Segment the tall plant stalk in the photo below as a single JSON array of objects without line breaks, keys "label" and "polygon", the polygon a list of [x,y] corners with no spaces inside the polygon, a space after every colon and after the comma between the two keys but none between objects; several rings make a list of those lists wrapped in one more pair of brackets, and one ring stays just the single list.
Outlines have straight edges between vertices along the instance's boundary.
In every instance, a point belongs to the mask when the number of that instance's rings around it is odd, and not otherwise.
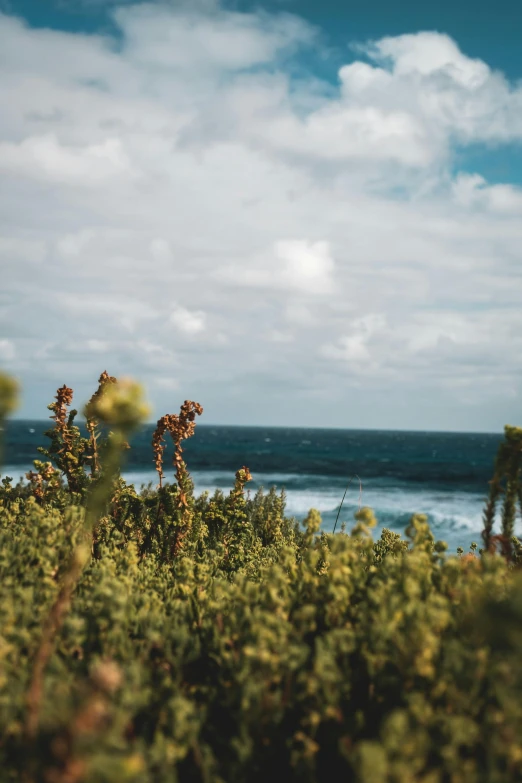
[{"label": "tall plant stalk", "polygon": [[[87,497],[84,521],[79,542],[74,548],[58,594],[44,623],[42,635],[34,661],[31,680],[27,695],[27,708],[25,724],[25,735],[30,744],[37,736],[45,670],[54,649],[55,640],[61,628],[70,605],[74,591],[91,556],[93,536],[97,523],[104,512],[120,467],[122,451],[127,446],[127,437],[143,420],[149,410],[141,398],[141,388],[136,384],[128,381],[116,382],[104,386],[103,392],[92,397],[85,410],[86,417],[102,422],[114,428],[106,442],[101,459],[99,480],[95,483]],[[27,783],[34,780],[30,773],[26,778]]]}]

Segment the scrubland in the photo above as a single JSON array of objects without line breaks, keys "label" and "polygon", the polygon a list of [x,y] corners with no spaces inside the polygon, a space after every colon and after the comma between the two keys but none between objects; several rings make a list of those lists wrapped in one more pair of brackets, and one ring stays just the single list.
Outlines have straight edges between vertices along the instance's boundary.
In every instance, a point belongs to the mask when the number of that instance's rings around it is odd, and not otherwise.
[{"label": "scrubland", "polygon": [[[196,497],[182,448],[204,410],[197,402],[185,401],[179,413],[161,417],[150,448],[159,483],[138,490],[121,479],[120,469],[135,430],[148,414],[139,385],[117,380],[104,372],[85,412],[88,438],[76,427],[72,390],[63,385],[52,404],[48,441],[24,484],[5,477],[0,484],[0,780],[30,783],[186,783],[265,783],[269,781],[392,783],[499,783],[522,780],[522,546],[514,534],[515,513],[522,508],[522,429],[507,426],[492,474],[481,545],[449,557],[445,543],[434,539],[424,515],[413,514],[403,537],[386,529],[375,542],[370,531],[377,521],[369,507],[357,511],[352,529],[333,534],[322,531],[320,514],[312,508],[304,521],[286,517],[284,492],[259,490],[252,498],[244,490],[251,478],[248,466],[239,467],[230,492]],[[0,375],[0,420],[9,415],[16,405],[16,383]],[[172,469],[166,467],[166,437],[171,441]],[[501,531],[493,532],[496,507],[500,507]]]}]

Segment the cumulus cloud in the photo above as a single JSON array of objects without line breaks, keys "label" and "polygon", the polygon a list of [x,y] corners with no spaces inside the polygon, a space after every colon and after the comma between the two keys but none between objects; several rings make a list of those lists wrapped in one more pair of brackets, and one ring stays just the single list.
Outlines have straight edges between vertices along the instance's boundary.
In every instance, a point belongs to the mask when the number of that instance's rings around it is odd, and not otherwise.
[{"label": "cumulus cloud", "polygon": [[289,290],[313,295],[331,293],[333,286],[333,278],[334,262],[332,258],[329,243],[324,241],[312,242],[308,240],[279,240],[274,243],[272,252],[259,256],[249,267],[239,264],[224,267],[217,272],[218,277],[237,285]]},{"label": "cumulus cloud", "polygon": [[15,358],[16,352],[14,345],[12,341],[4,338],[5,339],[0,339],[0,358],[4,361],[10,361]]},{"label": "cumulus cloud", "polygon": [[283,264],[281,276],[289,285],[305,291],[320,293],[329,293],[332,289],[332,276],[334,265],[328,242],[323,241],[314,243],[297,240],[277,241],[275,246],[276,256]]},{"label": "cumulus cloud", "polygon": [[[522,139],[522,131],[519,120],[522,107],[522,87],[510,84],[501,73],[492,70],[481,60],[469,58],[460,51],[456,42],[446,35],[433,32],[422,32],[376,41],[366,47],[367,55],[386,70],[388,92],[384,100],[409,108],[423,120],[428,134],[428,123],[432,123],[436,133],[447,139],[452,136],[464,142],[479,141],[502,141]],[[360,95],[369,97],[382,87],[382,71],[377,69],[378,78],[365,78],[366,89],[359,88]],[[350,81],[345,78],[351,72],[349,66],[340,71],[349,95]]]},{"label": "cumulus cloud", "polygon": [[125,34],[125,52],[132,61],[147,66],[166,68],[172,71],[189,68],[194,72],[221,71],[237,71],[272,62],[275,56],[314,42],[314,29],[296,16],[288,14],[271,15],[260,10],[249,14],[223,10],[217,4],[209,3],[206,9],[197,4],[193,8],[188,4],[176,7],[146,3],[115,9],[114,18]]},{"label": "cumulus cloud", "polygon": [[74,149],[60,144],[54,134],[47,134],[40,137],[29,137],[18,144],[7,142],[0,143],[0,169],[15,174],[42,178],[46,181],[81,186],[96,185],[116,175],[130,172],[129,162],[122,149],[120,140],[116,138],[106,138],[103,143]]},{"label": "cumulus cloud", "polygon": [[[522,88],[480,60],[469,58],[448,35],[426,31],[363,43],[340,69],[334,86],[303,72],[302,52],[327,53],[321,31],[291,13],[226,11],[216,0],[174,3],[113,3],[119,38],[31,28],[11,14],[0,14],[0,258],[3,274],[0,296],[0,360],[28,385],[72,383],[86,399],[102,370],[139,377],[150,387],[151,400],[165,412],[175,396],[201,400],[208,421],[269,422],[286,415],[289,424],[385,426],[393,415],[394,426],[458,428],[464,404],[474,407],[466,420],[478,429],[498,429],[510,418],[516,423],[522,356],[519,273],[522,191],[514,182],[488,182],[478,163],[473,171],[455,171],[456,147],[522,142]],[[358,401],[371,389],[378,404],[364,422],[356,415]],[[408,400],[401,422],[392,410],[392,399]],[[438,413],[427,423],[424,403],[436,398]]]},{"label": "cumulus cloud", "polygon": [[460,51],[457,45],[449,36],[433,32],[423,32],[419,34],[411,34],[394,37],[386,37],[367,46],[366,51],[376,61],[390,61],[394,75],[401,76],[417,75],[427,77],[439,74],[446,75],[457,84],[468,89],[475,89],[483,85],[489,77],[490,71],[486,64],[479,60],[467,57]]},{"label": "cumulus cloud", "polygon": [[452,191],[456,203],[464,207],[478,207],[490,212],[503,213],[517,213],[522,216],[522,189],[508,184],[489,185],[483,176],[476,174],[460,173],[453,182]]},{"label": "cumulus cloud", "polygon": [[353,320],[350,326],[350,333],[342,335],[335,344],[327,344],[321,347],[321,352],[323,356],[347,362],[366,363],[372,359],[369,343],[372,337],[385,329],[386,325],[386,318],[384,314],[378,313],[371,313],[367,315]]},{"label": "cumulus cloud", "polygon": [[204,312],[200,311],[191,311],[183,307],[176,307],[170,315],[170,322],[181,332],[188,335],[195,335],[204,331],[206,327],[206,317]]}]

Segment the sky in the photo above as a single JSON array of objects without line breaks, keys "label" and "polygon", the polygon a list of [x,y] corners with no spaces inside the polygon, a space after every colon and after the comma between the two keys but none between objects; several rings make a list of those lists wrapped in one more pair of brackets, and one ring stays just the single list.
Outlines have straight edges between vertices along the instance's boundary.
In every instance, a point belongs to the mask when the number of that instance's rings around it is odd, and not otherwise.
[{"label": "sky", "polygon": [[499,432],[522,421],[522,5],[507,0],[428,4],[323,0],[219,1],[0,0],[0,368],[20,378],[24,396],[16,417],[43,419],[58,385],[72,386],[79,410],[96,388],[101,371],[142,381],[156,417],[177,411],[185,398],[203,404],[202,424]]}]

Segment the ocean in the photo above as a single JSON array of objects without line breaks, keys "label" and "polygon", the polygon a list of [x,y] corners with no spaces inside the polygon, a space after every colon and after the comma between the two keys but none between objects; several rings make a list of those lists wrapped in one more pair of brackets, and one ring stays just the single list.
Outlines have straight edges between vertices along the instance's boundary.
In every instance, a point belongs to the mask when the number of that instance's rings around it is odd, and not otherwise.
[{"label": "ocean", "polygon": [[[253,495],[258,487],[286,489],[286,514],[302,521],[312,506],[321,512],[324,531],[332,531],[346,485],[351,480],[339,517],[338,528],[344,520],[347,532],[355,525],[354,512],[361,506],[370,506],[374,511],[379,524],[372,533],[376,540],[384,526],[403,535],[413,512],[426,514],[434,536],[447,542],[451,554],[461,545],[466,552],[473,540],[481,547],[482,514],[489,489],[488,481],[492,478],[495,457],[504,433],[493,434],[222,426],[197,424],[194,436],[184,443],[184,457],[198,494],[219,488],[226,492],[233,486],[235,471],[245,465],[250,469],[254,480],[247,485]],[[11,420],[4,426],[4,466],[0,468],[0,475],[18,478],[32,467],[32,459],[44,459],[35,449],[47,441],[43,434],[53,423],[48,421]],[[133,437],[122,475],[138,487],[151,481],[157,483],[151,444],[153,425],[148,425]],[[171,442],[168,438],[163,470],[167,481],[173,478]],[[522,536],[522,522],[517,516],[515,533]],[[500,509],[496,524],[499,531]]]}]

